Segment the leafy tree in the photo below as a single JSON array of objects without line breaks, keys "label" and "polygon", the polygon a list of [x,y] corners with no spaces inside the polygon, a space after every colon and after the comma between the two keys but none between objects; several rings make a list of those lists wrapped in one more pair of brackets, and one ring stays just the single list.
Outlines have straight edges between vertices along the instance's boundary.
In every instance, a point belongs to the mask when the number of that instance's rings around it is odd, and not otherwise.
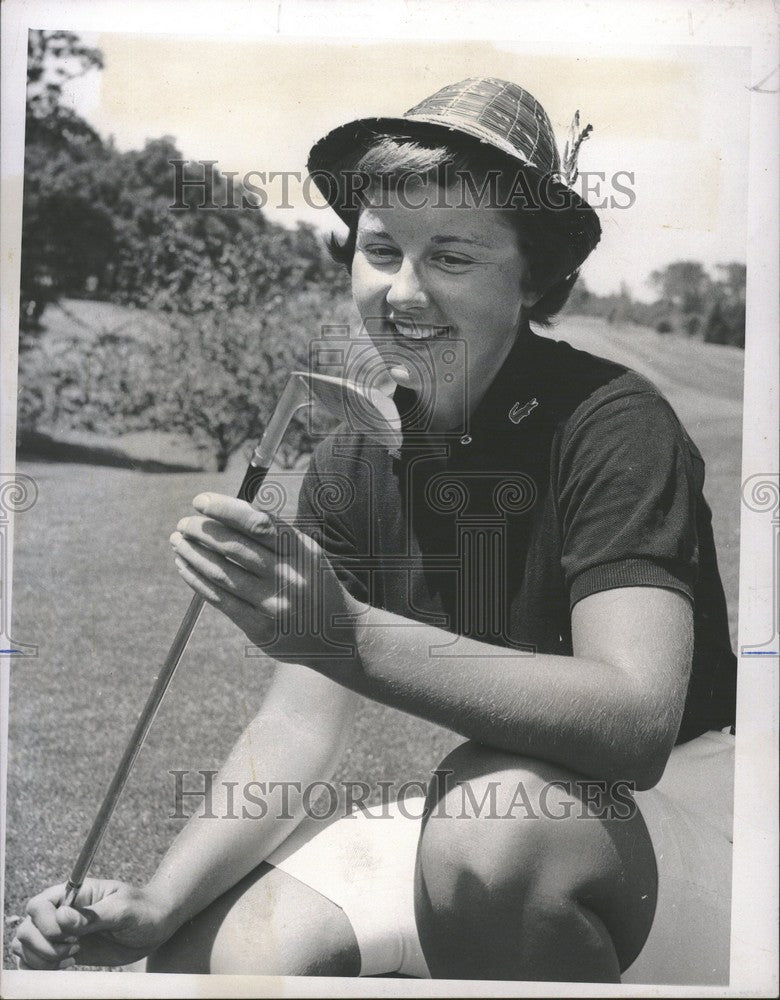
[{"label": "leafy tree", "polygon": [[82,290],[89,276],[102,274],[115,251],[116,233],[111,215],[95,196],[93,164],[78,163],[61,154],[49,155],[43,146],[28,147],[24,200],[21,287],[24,317],[33,328],[38,324],[44,307],[61,293],[70,294]]},{"label": "leafy tree", "polygon": [[660,291],[662,298],[683,314],[691,314],[700,313],[705,308],[708,294],[711,289],[711,279],[699,261],[678,261],[670,264],[662,270],[652,272],[650,282]]},{"label": "leafy tree", "polygon": [[[207,210],[200,207],[202,191],[188,186],[183,199],[174,198],[174,162],[184,160],[170,135],[147,141],[142,150],[120,153],[62,103],[63,86],[71,78],[103,67],[101,52],[84,45],[73,32],[30,32],[28,71],[27,133],[22,254],[22,319],[25,332],[38,329],[45,305],[61,296],[93,295],[132,305],[190,314],[212,309],[262,305],[271,295],[285,294],[322,278],[343,289],[346,280],[333,267],[309,226],[290,231],[270,224],[259,210],[248,208]],[[216,205],[243,204],[244,189],[238,183],[229,197],[226,177],[213,169],[213,200]],[[202,180],[204,166],[185,163],[184,177]]]},{"label": "leafy tree", "polygon": [[650,281],[660,292],[659,298],[649,303],[633,300],[628,286],[622,285],[618,295],[599,296],[590,292],[580,280],[575,287],[565,309],[568,313],[602,317],[611,323],[632,322],[652,328],[662,333],[674,333],[701,338],[705,341],[744,347],[746,269],[744,264],[733,262],[717,265],[718,275],[714,280],[697,261],[679,261],[652,273]]},{"label": "leafy tree", "polygon": [[62,104],[63,90],[67,82],[90,72],[102,69],[104,65],[102,53],[98,49],[85,45],[76,33],[64,31],[29,30],[28,37],[27,82],[26,99],[26,142],[45,142],[51,149],[77,147],[81,142],[89,145],[98,138],[93,129],[71,109]]},{"label": "leafy tree", "polygon": [[27,112],[38,118],[45,118],[52,114],[62,113],[61,99],[63,87],[65,83],[96,68],[102,69],[104,64],[102,53],[97,49],[85,45],[75,33],[64,31],[30,30],[28,34],[27,89]]},{"label": "leafy tree", "polygon": [[[180,208],[174,207],[173,162],[183,158],[171,136],[149,140],[141,150],[120,152],[62,104],[63,87],[68,78],[103,67],[102,56],[72,33],[39,31],[30,34],[25,192],[22,252],[22,317],[26,335],[22,340],[19,423],[21,428],[122,430],[179,427],[211,450],[221,468],[230,454],[261,427],[291,368],[306,363],[305,344],[348,284],[345,274],[330,260],[310,226],[289,230],[270,224],[259,209],[203,210],[198,189],[188,188]],[[163,337],[143,343],[133,334],[98,330],[91,341],[32,338],[46,305],[61,296],[88,295],[170,315]],[[214,170],[214,203],[228,202],[226,178]],[[241,205],[244,192],[237,184],[232,201]],[[193,164],[189,176],[202,177],[203,165]],[[304,431],[298,428],[297,446],[306,447]]]},{"label": "leafy tree", "polygon": [[746,265],[736,262],[717,265],[717,269],[720,273],[718,284],[728,300],[744,302],[746,293]]},{"label": "leafy tree", "polygon": [[720,276],[714,284],[712,302],[703,320],[703,339],[708,342],[734,345],[744,348],[745,339],[746,281],[746,269],[744,264],[732,263],[717,265]]},{"label": "leafy tree", "polygon": [[[155,364],[167,389],[156,397],[155,426],[166,429],[177,428],[212,453],[218,470],[223,470],[232,454],[248,440],[255,441],[268,422],[291,371],[308,369],[309,342],[318,335],[317,322],[321,316],[333,321],[347,320],[347,302],[339,303],[317,289],[311,289],[275,302],[262,312],[238,307],[223,313],[214,311],[194,317],[171,317],[175,335],[156,355]],[[279,458],[282,464],[291,465],[302,452],[310,451],[316,431],[332,426],[324,414],[306,415],[292,424]]]},{"label": "leafy tree", "polygon": [[97,49],[84,45],[75,33],[64,31],[31,30],[28,35],[25,172],[21,258],[21,346],[26,347],[30,339],[24,335],[39,328],[41,316],[45,308],[97,261],[104,258],[111,242],[111,219],[89,196],[79,184],[80,177],[71,175],[73,165],[87,163],[102,151],[102,143],[92,127],[62,103],[63,89],[68,80],[103,68],[103,56]]}]

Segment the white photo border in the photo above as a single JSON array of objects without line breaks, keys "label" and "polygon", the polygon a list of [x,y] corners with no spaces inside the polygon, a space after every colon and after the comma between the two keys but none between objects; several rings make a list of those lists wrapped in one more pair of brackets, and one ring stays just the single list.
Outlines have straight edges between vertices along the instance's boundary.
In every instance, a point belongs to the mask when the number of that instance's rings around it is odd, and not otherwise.
[{"label": "white photo border", "polygon": [[[725,0],[594,0],[590,2],[483,0],[464,2],[310,0],[306,1],[168,0],[41,2],[34,0],[6,0],[2,6],[2,222],[1,411],[0,472],[15,471],[16,342],[9,333],[18,329],[20,241],[24,142],[24,89],[28,27],[65,28],[81,32],[177,33],[213,37],[384,39],[489,39],[500,30],[503,39],[532,37],[539,48],[551,42],[557,52],[633,49],[643,44],[745,46],[752,52],[747,270],[747,322],[743,424],[742,482],[758,474],[778,484],[778,197],[779,129],[778,20],[771,0],[736,3]],[[742,655],[739,666],[731,976],[729,988],[525,983],[524,996],[767,996],[777,991],[777,865],[778,657]],[[518,996],[518,984],[505,983],[245,977],[125,976],[120,987],[123,996],[504,996]],[[776,568],[767,555],[778,543],[770,517],[742,503],[738,651],[765,637],[778,597]],[[77,972],[70,975],[1,971],[5,997],[99,997],[117,995],[117,973]],[[2,657],[0,745],[7,747],[9,657]],[[5,771],[0,805],[5,816]]]}]

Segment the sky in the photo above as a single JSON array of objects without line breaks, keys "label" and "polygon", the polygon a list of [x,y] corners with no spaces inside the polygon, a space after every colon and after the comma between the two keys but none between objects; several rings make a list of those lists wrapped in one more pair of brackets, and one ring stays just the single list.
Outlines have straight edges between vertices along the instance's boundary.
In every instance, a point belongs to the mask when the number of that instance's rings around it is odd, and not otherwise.
[{"label": "sky", "polygon": [[105,70],[80,80],[69,95],[76,109],[122,150],[141,147],[146,139],[171,134],[185,158],[217,160],[218,169],[266,172],[267,216],[288,227],[303,219],[327,233],[340,225],[331,210],[305,204],[302,186],[292,181],[286,208],[280,180],[269,180],[270,171],[298,171],[304,175],[309,146],[331,128],[359,116],[398,115],[445,84],[472,76],[495,76],[521,83],[541,101],[551,118],[562,150],[574,112],[594,128],[580,155],[580,194],[588,176],[588,200],[598,209],[603,229],[602,244],[586,263],[581,275],[589,288],[602,295],[626,285],[638,299],[654,297],[648,275],[676,259],[697,259],[711,270],[718,262],[745,261],[748,162],[749,50],[714,46],[621,47],[620,53],[551,54],[517,44],[484,41],[268,40],[211,39],[166,35],[103,33],[88,37],[105,55]]}]

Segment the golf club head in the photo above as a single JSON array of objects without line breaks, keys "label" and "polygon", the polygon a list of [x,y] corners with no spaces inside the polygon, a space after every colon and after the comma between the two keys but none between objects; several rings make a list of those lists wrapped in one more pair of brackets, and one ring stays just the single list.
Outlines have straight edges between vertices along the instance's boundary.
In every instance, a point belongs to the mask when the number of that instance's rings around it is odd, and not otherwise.
[{"label": "golf club head", "polygon": [[254,452],[242,489],[248,490],[248,477],[252,479],[254,490],[257,484],[251,468],[268,470],[293,416],[302,407],[319,404],[354,432],[368,434],[391,450],[400,448],[402,441],[400,416],[392,399],[374,387],[364,387],[347,379],[321,374],[296,371],[290,375],[264,433]]},{"label": "golf club head", "polygon": [[296,371],[291,374],[291,380],[296,380],[305,392],[305,400],[301,405],[317,403],[356,433],[364,433],[375,438],[390,449],[399,449],[402,443],[401,420],[393,399],[374,387],[364,387],[351,380],[322,374]]}]

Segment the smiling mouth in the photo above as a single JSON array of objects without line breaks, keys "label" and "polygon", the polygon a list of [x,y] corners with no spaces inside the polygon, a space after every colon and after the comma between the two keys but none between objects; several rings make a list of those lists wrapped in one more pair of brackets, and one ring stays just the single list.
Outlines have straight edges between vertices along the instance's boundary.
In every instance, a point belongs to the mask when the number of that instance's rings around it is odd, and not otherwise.
[{"label": "smiling mouth", "polygon": [[446,336],[450,331],[450,327],[444,325],[428,324],[420,323],[415,321],[393,318],[388,320],[390,326],[394,328],[397,333],[406,340],[429,340],[440,337]]}]

